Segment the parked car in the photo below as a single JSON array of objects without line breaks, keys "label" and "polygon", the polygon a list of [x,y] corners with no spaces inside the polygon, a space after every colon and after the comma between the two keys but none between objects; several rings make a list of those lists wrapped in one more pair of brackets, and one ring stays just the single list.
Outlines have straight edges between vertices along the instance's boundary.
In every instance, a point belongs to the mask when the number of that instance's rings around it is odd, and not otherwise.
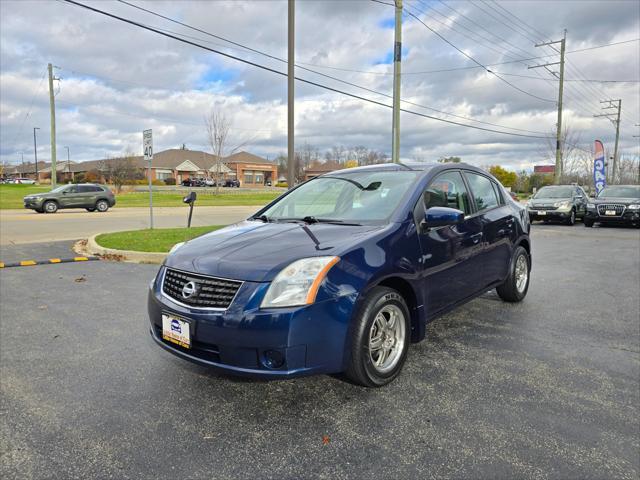
[{"label": "parked car", "polygon": [[587,212],[583,222],[586,227],[591,227],[596,223],[607,224],[630,225],[640,229],[640,185],[615,185],[605,187],[596,198],[590,199],[587,205]]},{"label": "parked car", "polygon": [[209,187],[213,187],[217,186],[217,184],[215,180],[210,178],[208,178],[204,180],[205,186]]},{"label": "parked car", "polygon": [[58,209],[77,208],[84,208],[90,212],[96,211],[105,212],[116,203],[115,197],[111,190],[106,186],[95,184],[70,184],[59,186],[49,192],[25,196],[23,200],[25,208],[34,210],[39,213],[55,213]]},{"label": "parked car", "polygon": [[232,187],[239,188],[240,186],[240,182],[236,179],[229,179],[225,181],[224,186],[225,187]]},{"label": "parked car", "polygon": [[480,169],[464,164],[409,165],[387,164],[331,172],[308,181],[292,189],[244,221],[175,246],[150,286],[148,305],[151,337],[164,349],[184,359],[228,372],[267,378],[288,378],[300,375],[343,372],[357,384],[376,388],[393,380],[401,371],[410,343],[424,339],[426,323],[494,287],[503,301],[520,302],[527,294],[531,267],[529,221],[525,208],[508,200],[506,192],[496,179]]},{"label": "parked car", "polygon": [[186,178],[188,179],[184,179],[181,183],[182,186],[186,186],[188,187],[195,186],[195,182],[194,179],[190,178]]},{"label": "parked car", "polygon": [[550,221],[560,221],[569,225],[574,225],[577,218],[584,218],[586,213],[588,196],[582,187],[574,185],[554,185],[542,187],[529,201],[528,204],[529,216],[531,221],[538,220],[543,220],[546,224]]},{"label": "parked car", "polygon": [[13,181],[14,184],[28,184],[32,185],[36,183],[36,181],[32,179],[26,178],[14,178]]},{"label": "parked car", "polygon": [[520,202],[519,201],[517,194],[512,191],[509,190],[508,193],[512,199],[516,202]]}]

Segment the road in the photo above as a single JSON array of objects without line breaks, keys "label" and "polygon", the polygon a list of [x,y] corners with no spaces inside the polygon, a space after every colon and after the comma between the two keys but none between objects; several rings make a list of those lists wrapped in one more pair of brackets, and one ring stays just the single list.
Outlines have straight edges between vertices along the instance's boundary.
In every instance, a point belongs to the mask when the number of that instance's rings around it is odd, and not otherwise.
[{"label": "road", "polygon": [[[148,336],[146,289],[158,266],[105,262],[48,265],[0,270],[0,387],[0,478],[134,478],[139,479],[314,478],[563,479],[637,479],[640,474],[640,324],[640,234],[639,230],[535,225],[533,233],[533,272],[529,294],[521,304],[505,304],[492,292],[429,324],[425,341],[412,347],[403,372],[393,384],[378,390],[364,389],[327,375],[284,381],[253,381],[221,375],[181,360],[158,348]],[[5,247],[6,256],[29,254],[28,250],[56,256],[69,245],[56,243]]]},{"label": "road", "polygon": [[[55,214],[41,214],[25,210],[0,210],[0,245],[34,243],[85,238],[98,233],[149,228],[149,208],[115,208],[105,213],[89,212],[77,209],[61,210]],[[211,225],[226,225],[243,219],[256,212],[260,207],[234,206],[196,206],[194,210],[192,226]],[[158,228],[165,228],[186,226],[188,211],[188,206],[182,207],[160,207],[154,209],[154,225]]]}]

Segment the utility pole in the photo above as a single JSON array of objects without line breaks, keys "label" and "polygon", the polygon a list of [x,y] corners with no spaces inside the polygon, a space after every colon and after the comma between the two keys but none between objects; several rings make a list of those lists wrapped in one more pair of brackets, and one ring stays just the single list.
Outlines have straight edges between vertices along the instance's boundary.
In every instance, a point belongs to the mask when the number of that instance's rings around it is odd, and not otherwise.
[{"label": "utility pole", "polygon": [[395,20],[394,43],[394,69],[393,92],[393,107],[392,130],[392,161],[399,164],[400,144],[400,101],[401,79],[402,30],[402,13],[403,9],[402,0],[395,0]]},{"label": "utility pole", "polygon": [[607,104],[601,108],[605,110],[613,108],[617,110],[615,119],[611,118],[612,113],[606,113],[593,116],[596,117],[606,117],[616,126],[616,133],[614,151],[611,168],[609,176],[609,183],[615,183],[616,177],[616,171],[618,152],[620,119],[621,109],[621,99],[616,100],[604,100],[599,103],[603,104]]},{"label": "utility pole", "polygon": [[51,132],[51,180],[52,186],[55,186],[57,182],[56,157],[56,136],[55,113],[55,97],[53,89],[53,81],[60,79],[53,76],[53,65],[49,62],[48,67],[49,97],[50,99]]},{"label": "utility pole", "polygon": [[294,135],[295,125],[294,108],[295,94],[294,96],[295,66],[295,0],[288,0],[288,93],[288,133],[287,137],[288,145],[288,160],[287,164],[288,168],[287,177],[288,189],[293,188],[295,179],[295,148]]},{"label": "utility pole", "polygon": [[39,181],[38,174],[38,168],[37,149],[36,130],[39,130],[39,127],[34,127],[33,129],[34,143],[34,150],[35,170],[35,179],[37,183]]},{"label": "utility pole", "polygon": [[[557,116],[556,147],[556,155],[554,183],[559,185],[563,173],[562,142],[562,118],[563,96],[564,68],[565,59],[566,35],[567,32],[565,28],[562,40],[535,44],[535,47],[549,46],[560,43],[560,61],[541,65],[529,66],[528,69],[544,67],[551,73],[559,79],[559,89],[557,107],[558,111]],[[559,75],[547,68],[553,65],[560,65],[560,70]]]}]

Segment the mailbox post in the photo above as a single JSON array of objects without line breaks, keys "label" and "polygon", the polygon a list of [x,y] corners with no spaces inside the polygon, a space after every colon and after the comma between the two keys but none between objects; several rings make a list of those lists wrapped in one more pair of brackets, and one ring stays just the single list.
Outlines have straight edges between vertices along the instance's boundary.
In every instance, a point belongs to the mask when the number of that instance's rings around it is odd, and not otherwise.
[{"label": "mailbox post", "polygon": [[191,226],[192,215],[193,209],[194,204],[197,197],[196,192],[191,191],[188,195],[183,198],[183,203],[188,204],[189,204],[190,209],[189,207],[188,223],[187,228],[190,228]]}]

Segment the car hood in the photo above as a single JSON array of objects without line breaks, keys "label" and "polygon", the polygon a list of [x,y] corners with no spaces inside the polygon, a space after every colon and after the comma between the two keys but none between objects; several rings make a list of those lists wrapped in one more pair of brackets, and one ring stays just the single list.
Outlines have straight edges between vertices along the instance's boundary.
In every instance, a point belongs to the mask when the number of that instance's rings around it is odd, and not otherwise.
[{"label": "car hood", "polygon": [[540,205],[549,206],[553,206],[553,204],[557,202],[568,201],[572,201],[572,197],[566,197],[564,198],[549,198],[531,199],[531,205],[542,206]]},{"label": "car hood", "polygon": [[632,204],[636,204],[640,203],[640,198],[632,198],[610,197],[599,197],[595,199],[590,199],[590,202],[598,204],[608,203],[607,204],[615,203],[627,205]]},{"label": "car hood", "polygon": [[341,255],[351,247],[389,226],[359,226],[324,224],[320,223],[308,225],[300,223],[265,223],[258,221],[244,221],[202,236],[186,243],[167,258],[166,265],[173,268],[207,275],[240,280],[262,282],[271,281],[280,270],[295,260],[308,257]]}]

